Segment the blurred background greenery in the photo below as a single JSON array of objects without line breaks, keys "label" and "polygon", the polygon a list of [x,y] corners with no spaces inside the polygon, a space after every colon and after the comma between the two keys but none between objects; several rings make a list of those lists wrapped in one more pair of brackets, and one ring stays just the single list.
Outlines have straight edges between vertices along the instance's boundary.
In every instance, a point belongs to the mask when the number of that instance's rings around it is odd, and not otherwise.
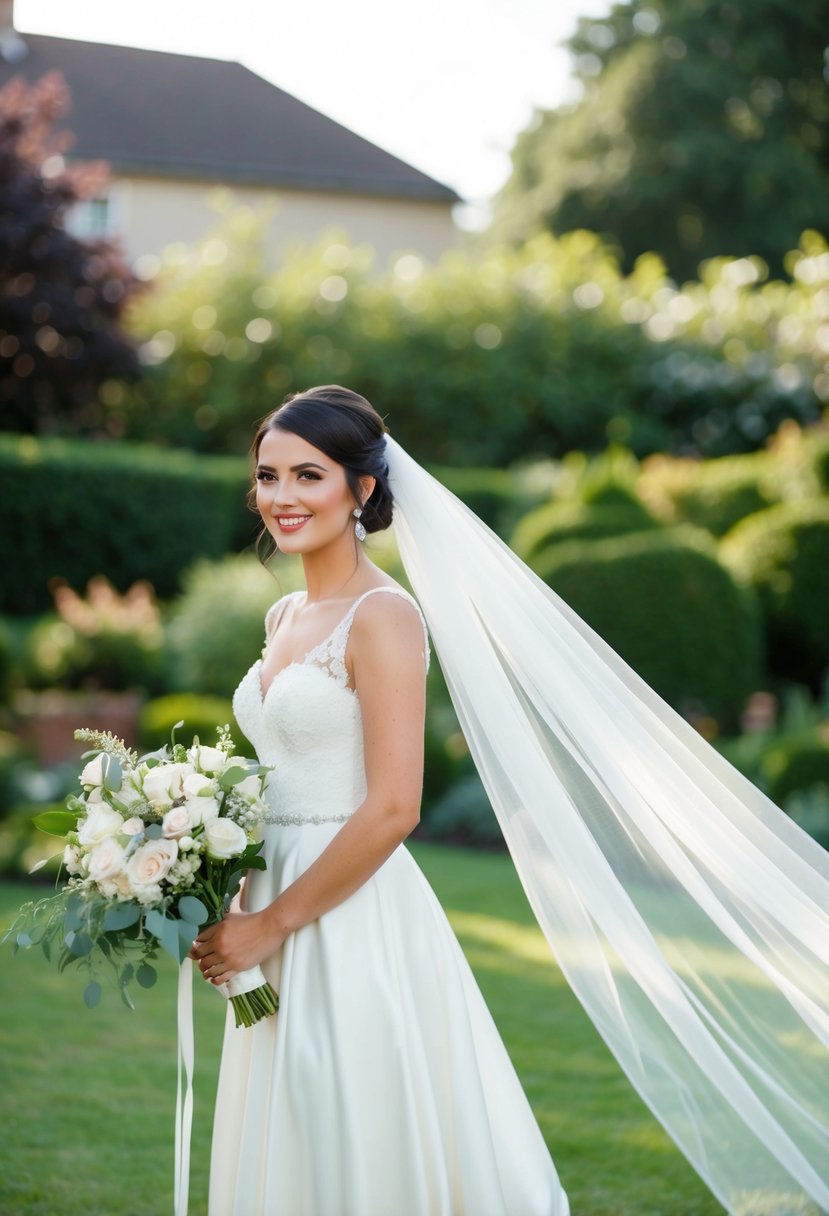
[{"label": "blurred background greenery", "polygon": [[[679,712],[808,831],[829,847],[829,266],[829,94],[817,0],[799,5],[634,0],[581,23],[570,44],[584,89],[577,104],[539,115],[515,147],[513,175],[495,203],[492,224],[432,265],[410,251],[379,267],[370,249],[329,231],[272,267],[264,256],[262,217],[229,203],[206,239],[170,249],[152,275],[139,278],[109,241],[83,242],[67,230],[66,215],[90,187],[78,171],[48,169],[54,90],[0,93],[0,209],[6,222],[0,252],[0,398],[0,871],[24,872],[45,853],[31,830],[31,815],[63,797],[75,779],[73,725],[107,726],[153,748],[180,717],[197,734],[231,718],[230,696],[261,646],[263,613],[275,598],[299,585],[300,570],[281,562],[266,572],[253,554],[256,522],[245,506],[252,424],[290,392],[317,382],[342,381],[365,393],[387,418],[392,433],[490,525]],[[437,663],[431,669],[423,835],[499,848],[501,836],[463,741]],[[367,549],[391,574],[404,578],[391,540],[373,537]]]}]

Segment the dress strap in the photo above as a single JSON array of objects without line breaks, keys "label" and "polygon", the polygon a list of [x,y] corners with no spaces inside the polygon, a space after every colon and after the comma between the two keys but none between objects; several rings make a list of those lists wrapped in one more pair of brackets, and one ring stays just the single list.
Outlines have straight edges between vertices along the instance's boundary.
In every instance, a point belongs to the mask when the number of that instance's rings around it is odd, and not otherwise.
[{"label": "dress strap", "polygon": [[422,624],[424,636],[424,648],[423,652],[426,672],[428,672],[430,664],[430,651],[427,625],[421,609],[415,598],[402,588],[382,586],[369,589],[354,602],[332,638],[332,642],[337,646],[337,658],[344,667],[344,658],[351,627],[357,609],[364,600],[375,593],[383,592],[398,595],[416,608]]},{"label": "dress strap", "polygon": [[265,618],[265,643],[263,649],[263,654],[273,636],[275,631],[283,617],[288,605],[298,593],[296,592],[290,592],[283,596],[270,607],[267,612]]}]

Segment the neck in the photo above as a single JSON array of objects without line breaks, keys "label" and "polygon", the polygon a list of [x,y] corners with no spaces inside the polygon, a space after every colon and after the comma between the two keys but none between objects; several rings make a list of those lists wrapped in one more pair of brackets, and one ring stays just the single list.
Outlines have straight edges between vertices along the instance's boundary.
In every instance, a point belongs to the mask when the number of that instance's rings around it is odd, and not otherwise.
[{"label": "neck", "polygon": [[349,597],[359,585],[362,574],[368,564],[368,560],[362,551],[354,549],[354,543],[349,536],[348,543],[340,544],[332,552],[332,547],[302,555],[303,568],[307,591],[307,603],[310,604],[342,596]]}]

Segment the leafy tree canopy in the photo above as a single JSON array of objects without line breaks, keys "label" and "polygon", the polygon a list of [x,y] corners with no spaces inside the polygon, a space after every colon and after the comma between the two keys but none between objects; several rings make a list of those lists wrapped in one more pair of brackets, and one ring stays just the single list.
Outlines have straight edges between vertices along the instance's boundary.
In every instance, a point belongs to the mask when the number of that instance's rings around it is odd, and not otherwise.
[{"label": "leafy tree canopy", "polygon": [[56,72],[30,87],[22,78],[13,79],[0,92],[0,429],[27,432],[59,431],[99,420],[106,408],[107,385],[135,377],[140,371],[134,346],[119,327],[120,314],[137,285],[116,247],[106,240],[83,241],[66,230],[67,214],[74,204],[99,190],[107,170],[101,165],[67,167],[63,159],[68,139],[53,135],[52,126],[68,107],[68,89]]},{"label": "leafy tree canopy", "polygon": [[569,44],[584,94],[577,104],[544,113],[519,138],[513,153],[513,174],[496,202],[493,235],[516,243],[543,229],[559,234],[582,227],[598,232],[618,246],[626,268],[645,251],[658,252],[676,278],[694,277],[700,260],[713,256],[761,255],[776,273],[803,229],[829,230],[829,37],[823,0],[633,0],[615,5],[604,19],[582,19]]}]

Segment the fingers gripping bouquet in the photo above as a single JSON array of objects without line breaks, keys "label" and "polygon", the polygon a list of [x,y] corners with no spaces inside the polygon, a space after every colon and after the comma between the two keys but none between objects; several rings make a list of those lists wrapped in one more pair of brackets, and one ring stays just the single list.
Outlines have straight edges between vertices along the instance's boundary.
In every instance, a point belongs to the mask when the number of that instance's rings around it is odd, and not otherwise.
[{"label": "fingers gripping bouquet", "polygon": [[[82,794],[68,798],[66,812],[48,812],[35,819],[41,829],[66,839],[62,862],[70,878],[55,896],[23,906],[7,935],[15,938],[15,949],[39,944],[48,960],[56,949],[60,970],[74,962],[87,967],[90,976],[84,995],[87,1006],[97,1005],[102,993],[96,974],[111,964],[125,1004],[134,1007],[127,988],[133,979],[146,988],[156,981],[155,961],[160,947],[182,963],[202,926],[220,921],[229,908],[245,870],[266,868],[253,833],[267,810],[262,796],[268,767],[235,755],[228,727],[222,727],[215,747],[201,745],[197,738],[189,749],[175,742],[174,730],[171,746],[141,757],[113,735],[90,730],[76,731],[76,737],[93,745],[80,776]],[[233,1004],[237,1026],[249,1026],[278,1010],[278,998],[258,966],[218,986]]]}]

